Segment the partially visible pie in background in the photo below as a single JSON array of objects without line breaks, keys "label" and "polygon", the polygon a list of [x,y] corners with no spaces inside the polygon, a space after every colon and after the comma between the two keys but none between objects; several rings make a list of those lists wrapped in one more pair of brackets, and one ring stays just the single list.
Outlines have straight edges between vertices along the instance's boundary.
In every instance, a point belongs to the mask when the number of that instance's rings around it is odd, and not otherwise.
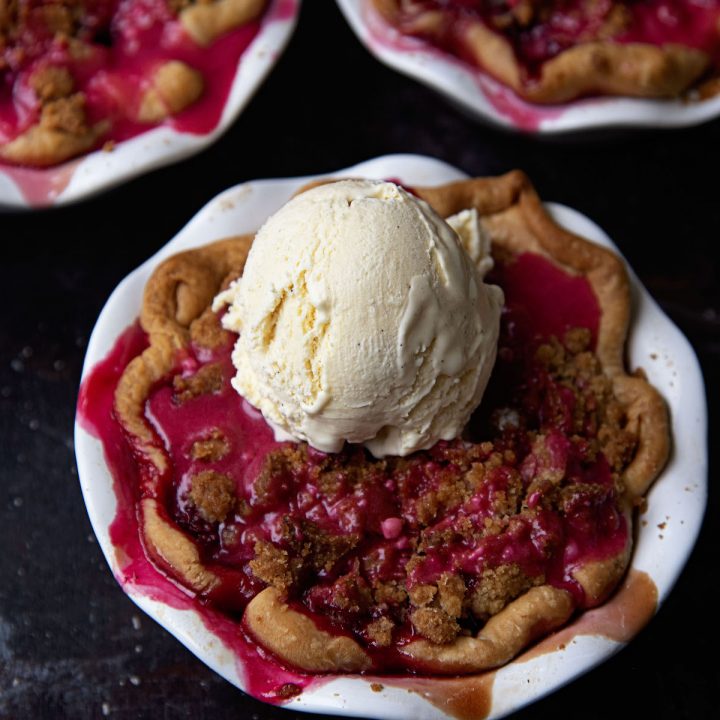
[{"label": "partially visible pie in background", "polygon": [[257,33],[266,0],[0,0],[0,162],[39,167],[52,166],[105,144],[105,148],[169,120],[188,132],[208,132],[217,124],[240,55]]},{"label": "partially visible pie in background", "polygon": [[673,98],[695,88],[701,97],[717,94],[720,69],[720,2],[713,0],[369,0],[385,19],[402,33],[427,40],[432,45],[484,70],[525,99],[537,103],[562,103],[587,95],[606,95],[648,98]]}]

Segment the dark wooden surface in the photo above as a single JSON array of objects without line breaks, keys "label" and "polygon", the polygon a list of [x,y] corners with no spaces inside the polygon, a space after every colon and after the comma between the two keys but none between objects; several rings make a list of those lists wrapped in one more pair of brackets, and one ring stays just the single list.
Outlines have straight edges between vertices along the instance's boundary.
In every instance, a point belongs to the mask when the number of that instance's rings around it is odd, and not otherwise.
[{"label": "dark wooden surface", "polygon": [[[86,342],[103,303],[120,279],[174,235],[202,205],[228,186],[251,178],[288,176],[330,171],[389,152],[416,152],[441,158],[476,176],[522,168],[531,176],[543,198],[574,206],[604,227],[619,245],[645,285],[695,346],[705,374],[710,413],[710,438],[717,426],[720,379],[720,291],[717,243],[720,239],[717,162],[720,139],[720,121],[692,129],[550,141],[499,133],[465,117],[427,89],[380,65],[358,44],[333,3],[308,0],[288,51],[237,123],[218,143],[201,155],[139,179],[85,203],[51,212],[0,215],[0,670],[0,718],[164,718],[276,720],[310,717],[257,703],[215,675],[130,602],[113,579],[94,539],[79,491],[72,440],[75,399]],[[520,719],[580,715],[587,720],[612,717],[715,718],[715,699],[720,682],[717,659],[718,544],[712,538],[719,516],[717,493],[712,490],[705,525],[694,553],[672,595],[649,626],[626,649],[598,669],[517,715]],[[711,480],[717,466],[717,448],[710,442]]]}]

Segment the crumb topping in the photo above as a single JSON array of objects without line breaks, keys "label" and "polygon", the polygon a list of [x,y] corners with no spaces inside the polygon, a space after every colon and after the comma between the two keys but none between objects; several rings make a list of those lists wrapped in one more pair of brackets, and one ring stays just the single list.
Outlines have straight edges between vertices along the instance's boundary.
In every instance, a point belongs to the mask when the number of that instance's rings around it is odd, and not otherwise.
[{"label": "crumb topping", "polygon": [[438,602],[439,606],[449,617],[458,618],[462,615],[465,599],[466,587],[463,578],[459,575],[446,572],[440,578],[437,584],[438,590]]},{"label": "crumb topping", "polygon": [[517,563],[509,563],[486,569],[477,581],[473,590],[470,600],[472,613],[481,620],[485,620],[503,609],[507,603],[533,586],[542,584],[545,580],[543,575],[532,577],[525,574]]},{"label": "crumb topping", "polygon": [[398,606],[404,604],[407,600],[407,592],[403,586],[396,580],[385,582],[378,580],[373,584],[373,593],[375,602],[380,609],[385,610],[391,605]]},{"label": "crumb topping", "polygon": [[285,593],[294,582],[293,563],[288,552],[277,547],[271,543],[259,540],[254,547],[255,557],[249,564],[250,569],[256,577],[268,585],[272,586]]},{"label": "crumb topping", "polygon": [[432,607],[422,607],[413,611],[410,616],[412,624],[415,629],[419,634],[432,642],[439,644],[444,644],[452,642],[460,632],[460,627],[454,618],[453,618],[440,608]]},{"label": "crumb topping", "polygon": [[229,441],[223,432],[217,428],[213,428],[207,436],[194,442],[191,448],[191,459],[206,462],[216,462],[223,459],[228,453],[230,449]]},{"label": "crumb topping", "polygon": [[78,136],[86,135],[89,131],[86,115],[84,94],[79,93],[46,102],[42,106],[40,121],[40,126],[47,129]]},{"label": "crumb topping", "polygon": [[288,699],[296,696],[302,694],[302,688],[296,684],[292,683],[285,683],[279,688],[277,692],[277,696],[284,699]]},{"label": "crumb topping", "polygon": [[380,647],[386,647],[392,644],[392,634],[395,624],[387,616],[383,616],[369,623],[366,630],[368,638],[375,644]]},{"label": "crumb topping", "polygon": [[213,364],[203,365],[195,374],[188,376],[176,375],[173,379],[174,400],[180,404],[202,395],[219,392],[222,388],[224,379],[223,370],[222,366],[218,362]]},{"label": "crumb topping", "polygon": [[210,523],[215,523],[225,520],[234,507],[236,502],[235,487],[235,481],[227,475],[210,470],[206,470],[192,477],[189,495],[190,500],[204,520]]},{"label": "crumb topping", "polygon": [[[591,332],[575,327],[562,338],[538,341],[530,352],[517,352],[511,335],[501,339],[499,381],[505,403],[490,402],[486,414],[473,419],[470,432],[493,440],[444,442],[406,458],[373,459],[362,447],[349,446],[339,454],[323,454],[303,444],[283,443],[258,458],[256,468],[236,485],[230,475],[212,468],[224,467],[231,443],[223,431],[212,427],[190,445],[191,459],[207,469],[193,475],[188,499],[204,522],[223,524],[214,557],[245,567],[255,580],[278,589],[282,595],[380,648],[416,635],[437,643],[449,643],[461,634],[469,634],[531,587],[546,583],[574,591],[581,603],[581,591],[555,560],[558,550],[571,542],[576,552],[600,553],[624,525],[616,501],[622,490],[621,471],[635,451],[636,439],[626,427],[624,412],[592,348]],[[177,404],[206,393],[222,392],[223,365],[212,361],[187,377],[176,376],[172,387]]]},{"label": "crumb topping", "polygon": [[32,74],[30,81],[30,85],[42,103],[59,99],[67,96],[71,94],[74,87],[74,80],[68,69],[63,67],[48,66]]}]

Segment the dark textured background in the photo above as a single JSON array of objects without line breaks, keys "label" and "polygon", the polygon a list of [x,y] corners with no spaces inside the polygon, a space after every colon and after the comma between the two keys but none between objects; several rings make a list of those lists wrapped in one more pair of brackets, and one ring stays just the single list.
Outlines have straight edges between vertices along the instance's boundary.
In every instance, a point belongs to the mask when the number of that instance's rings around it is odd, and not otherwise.
[{"label": "dark textured background", "polygon": [[[72,441],[75,399],[86,342],[103,303],[121,278],[166,242],[214,195],[231,185],[251,178],[288,176],[332,171],[387,152],[417,152],[441,158],[476,176],[522,168],[531,176],[543,198],[575,207],[603,226],[624,252],[645,285],[692,342],[703,366],[710,403],[711,439],[718,420],[720,325],[718,159],[720,121],[694,129],[551,141],[498,133],[469,120],[428,90],[378,64],[358,43],[332,3],[309,0],[302,9],[298,30],[283,58],[234,127],[207,152],[77,206],[40,213],[0,215],[0,688],[0,718],[165,718],[277,720],[311,717],[260,704],[216,676],[130,602],[113,579],[93,537],[79,490]],[[587,720],[634,714],[661,719],[716,717],[715,700],[720,682],[717,659],[718,546],[711,534],[719,516],[717,493],[711,491],[707,517],[698,545],[674,592],[647,629],[614,659],[559,692],[518,714],[517,719],[581,715]],[[711,444],[711,477],[717,464],[717,450]],[[342,69],[340,82],[332,76],[328,63]]]}]

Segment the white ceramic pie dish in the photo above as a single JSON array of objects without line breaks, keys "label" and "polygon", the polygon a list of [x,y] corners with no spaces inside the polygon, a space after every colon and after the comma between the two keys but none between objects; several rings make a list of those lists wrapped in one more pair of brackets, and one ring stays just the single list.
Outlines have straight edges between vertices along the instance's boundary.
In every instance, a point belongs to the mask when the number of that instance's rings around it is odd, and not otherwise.
[{"label": "white ceramic pie dish", "polygon": [[479,119],[512,130],[545,134],[554,134],[622,127],[670,128],[696,125],[720,116],[720,96],[697,102],[685,102],[681,100],[652,100],[608,97],[588,98],[561,105],[545,106],[528,103],[485,73],[434,47],[420,39],[403,36],[387,23],[372,6],[372,0],[336,0],[357,37],[375,57],[390,67],[436,90]]},{"label": "white ceramic pie dish", "polygon": [[36,169],[0,164],[0,207],[27,209],[62,205],[83,199],[142,174],[183,159],[204,149],[218,139],[238,117],[280,57],[296,26],[302,0],[271,0],[262,18],[259,32],[240,57],[235,75],[218,124],[211,132],[200,135],[181,132],[166,126],[157,127],[116,145],[112,152],[95,151],[56,166],[44,169]]},{"label": "white ceramic pie dish", "polygon": [[[671,413],[674,448],[671,460],[648,494],[648,508],[638,526],[637,538],[631,569],[648,574],[658,591],[658,607],[670,591],[696,542],[706,502],[707,480],[706,400],[699,364],[689,344],[633,275],[634,319],[627,349],[632,368],[643,367],[650,380],[666,398]],[[170,255],[228,235],[253,231],[297,189],[313,177],[251,181],[227,190],[206,205],[169,243],[121,282],[105,305],[91,336],[83,370],[83,378],[108,354],[122,331],[135,321],[140,309],[143,287],[156,266]],[[549,651],[526,661],[510,663],[495,674],[488,717],[500,718],[566,684],[617,652],[624,645],[599,635],[578,635],[562,649]],[[339,676],[292,699],[287,705],[291,709],[393,720],[440,720],[450,716],[417,693],[411,693],[388,678]],[[122,588],[136,604],[189,648],[199,659],[242,690],[248,686],[246,673],[251,673],[206,626],[194,610],[178,610],[151,599],[126,579]],[[80,482],[90,519],[102,550],[116,577],[121,578],[109,530],[117,511],[112,479],[100,441],[86,432],[76,420],[75,445]],[[334,173],[338,176],[395,178],[410,185],[439,184],[465,177],[460,171],[437,160],[413,155],[384,156]],[[600,228],[578,212],[559,204],[547,205],[558,223],[600,244],[618,250]],[[372,682],[384,684],[381,692]]]}]

